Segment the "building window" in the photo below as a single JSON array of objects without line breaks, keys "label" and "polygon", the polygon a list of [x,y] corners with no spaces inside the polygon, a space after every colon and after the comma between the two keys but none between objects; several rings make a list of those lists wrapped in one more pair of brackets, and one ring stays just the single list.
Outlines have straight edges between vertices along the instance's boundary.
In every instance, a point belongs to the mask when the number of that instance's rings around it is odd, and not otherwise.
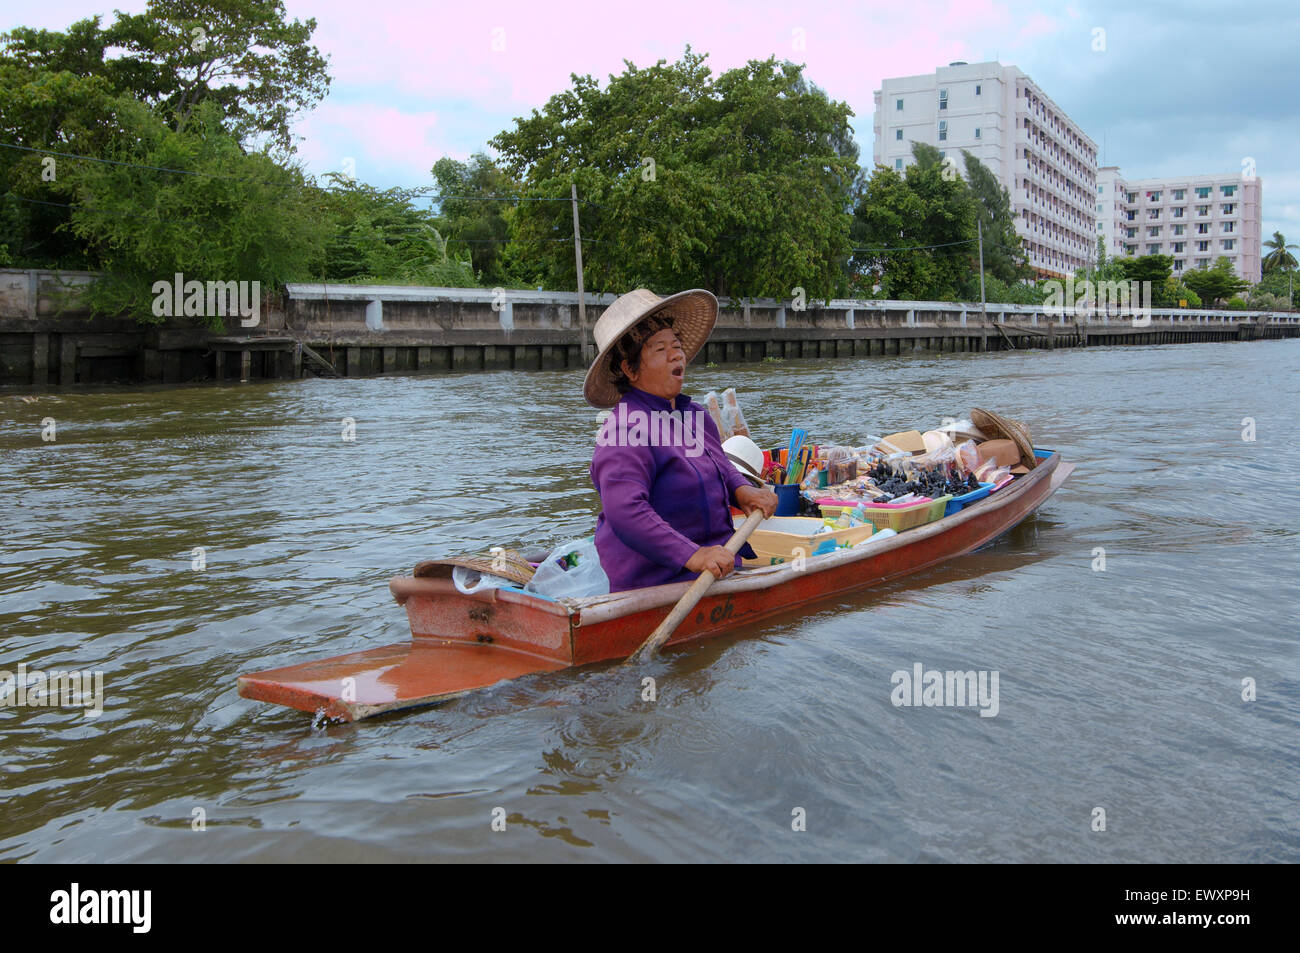
[{"label": "building window", "polygon": [[1097,185],[1097,194],[1100,195],[1104,194],[1104,185]]},{"label": "building window", "polygon": [[1101,213],[1102,211],[1103,213],[1103,203],[1097,203],[1097,212]]},{"label": "building window", "polygon": [[1222,232],[1225,234],[1234,233],[1234,222],[1224,222],[1222,228]]},{"label": "building window", "polygon": [[1132,256],[1136,255],[1137,247],[1136,245],[1125,245],[1125,251],[1127,255]]},{"label": "building window", "polygon": [[1200,205],[1196,207],[1197,217],[1203,217],[1209,214],[1209,205]]},{"label": "building window", "polygon": [[1196,267],[1204,269],[1209,267],[1210,261],[1208,258],[1198,258],[1196,261]]},{"label": "building window", "polygon": [[941,120],[939,122],[938,137],[939,141],[946,141],[947,137],[947,121]]},{"label": "building window", "polygon": [[1135,202],[1137,198],[1136,193],[1132,192],[1126,192],[1126,201],[1131,204]]},{"label": "building window", "polygon": [[1220,187],[1221,194],[1226,197],[1232,197],[1235,193],[1236,185],[1225,185]]},{"label": "building window", "polygon": [[1172,218],[1180,218],[1184,217],[1185,211],[1185,207],[1177,207],[1172,210]]},{"label": "building window", "polygon": [[1152,220],[1157,219],[1161,211],[1157,209],[1153,209],[1148,211],[1148,218]]},{"label": "building window", "polygon": [[1131,238],[1136,237],[1137,230],[1134,228],[1126,229],[1126,237]]},{"label": "building window", "polygon": [[1185,231],[1185,225],[1173,225],[1173,235],[1183,235]]},{"label": "building window", "polygon": [[1197,234],[1209,234],[1208,224],[1206,223],[1197,223]]},{"label": "building window", "polygon": [[903,166],[903,159],[898,157],[895,161],[895,170],[902,170]]},{"label": "building window", "polygon": [[899,127],[895,132],[895,137],[896,141],[903,141],[903,130]]},{"label": "building window", "polygon": [[1136,216],[1136,211],[1128,211],[1126,214],[1126,219],[1129,221],[1134,221]]},{"label": "building window", "polygon": [[1196,250],[1202,252],[1208,251],[1209,243],[1208,241],[1198,241],[1196,244],[1197,247]]},{"label": "building window", "polygon": [[1208,198],[1212,190],[1212,187],[1198,187],[1194,190],[1199,198]]},{"label": "building window", "polygon": [[1235,203],[1227,203],[1221,206],[1221,210],[1222,214],[1227,215],[1232,215],[1235,209]]},{"label": "building window", "polygon": [[903,111],[903,99],[899,98],[900,99],[896,99],[896,111]]},{"label": "building window", "polygon": [[974,136],[976,140],[981,139],[981,131],[980,127],[976,127],[974,131]]},{"label": "building window", "polygon": [[976,83],[975,90],[975,95],[977,96],[981,95],[981,85]]},{"label": "building window", "polygon": [[948,94],[947,89],[939,89],[939,110],[947,110]]},{"label": "building window", "polygon": [[1161,226],[1155,226],[1153,227],[1148,227],[1148,237],[1155,237],[1160,235],[1161,231]]},{"label": "building window", "polygon": [[1186,242],[1175,242],[1173,245],[1173,251],[1176,253],[1180,253],[1184,250]]},{"label": "building window", "polygon": [[1184,199],[1185,193],[1185,189],[1174,189],[1172,195],[1173,199],[1176,201],[1180,201]]},{"label": "building window", "polygon": [[1147,254],[1157,254],[1160,252],[1161,244],[1147,244]]},{"label": "building window", "polygon": [[1226,239],[1221,242],[1223,250],[1229,251],[1234,250],[1235,246],[1235,239]]},{"label": "building window", "polygon": [[946,159],[946,151],[942,149],[939,153],[941,160]]},{"label": "building window", "polygon": [[1161,191],[1156,191],[1152,192],[1147,193],[1149,201],[1154,202],[1160,201],[1162,193]]},{"label": "building window", "polygon": [[[1183,270],[1184,265],[1184,261],[1181,259],[1176,259],[1173,264],[1173,271],[1179,271]],[[1176,251],[1181,250],[1176,248]]]}]

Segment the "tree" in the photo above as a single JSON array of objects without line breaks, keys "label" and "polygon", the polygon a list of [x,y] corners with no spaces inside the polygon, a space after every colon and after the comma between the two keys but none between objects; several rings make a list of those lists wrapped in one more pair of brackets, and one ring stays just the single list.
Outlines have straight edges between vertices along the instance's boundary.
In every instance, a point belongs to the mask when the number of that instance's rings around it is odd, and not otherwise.
[{"label": "tree", "polygon": [[1229,299],[1246,288],[1248,283],[1234,274],[1232,262],[1228,257],[1219,257],[1212,268],[1190,270],[1183,275],[1183,283],[1198,294],[1202,300],[1212,306],[1216,301]]},{"label": "tree", "polygon": [[[189,132],[174,131],[143,104],[124,100],[115,119],[128,135],[126,143],[115,145],[106,157],[114,163],[70,163],[65,180],[75,200],[69,226],[106,274],[90,287],[90,304],[98,313],[131,313],[144,321],[158,320],[149,310],[154,283],[182,272],[188,281],[258,281],[266,293],[284,282],[308,277],[319,265],[326,228],[317,190],[307,189],[300,172],[282,167],[263,154],[245,154],[236,139],[222,129],[223,116],[217,103],[201,103],[194,111]],[[223,326],[218,317],[208,315],[210,326]],[[177,171],[161,173],[153,166]]]},{"label": "tree", "polygon": [[322,216],[328,223],[328,236],[325,240],[320,275],[324,280],[336,281],[404,283],[414,277],[412,263],[428,259],[432,248],[442,248],[441,237],[434,241],[439,220],[435,214],[414,204],[418,191],[396,188],[381,190],[332,172],[326,176],[327,187],[319,197]]},{"label": "tree", "polygon": [[987,273],[1010,283],[1029,277],[1030,272],[1021,238],[1017,230],[1008,192],[993,173],[975,156],[963,149],[967,183],[975,201],[978,220],[982,225],[984,265]]},{"label": "tree", "polygon": [[1263,271],[1266,275],[1275,270],[1295,270],[1297,266],[1297,260],[1290,250],[1300,248],[1300,245],[1288,244],[1280,231],[1274,231],[1272,239],[1264,241],[1264,246],[1272,250],[1262,259]]},{"label": "tree", "polygon": [[265,145],[284,157],[294,151],[290,125],[295,115],[314,106],[328,90],[327,62],[310,42],[316,24],[314,19],[288,21],[282,0],[149,0],[143,15],[119,14],[111,26],[101,29],[99,17],[77,21],[65,32],[16,28],[6,36],[5,58],[25,71],[100,78],[113,95],[133,97],[155,109],[175,130],[184,130],[201,102],[212,101],[222,109],[225,128],[247,146]]},{"label": "tree", "polygon": [[1114,262],[1124,281],[1138,282],[1140,291],[1150,282],[1152,304],[1159,306],[1175,304],[1177,299],[1171,298],[1172,292],[1169,282],[1171,276],[1173,257],[1168,255],[1146,255],[1138,257],[1119,259]]},{"label": "tree", "polygon": [[914,163],[903,173],[877,165],[856,209],[852,235],[856,248],[852,265],[859,271],[879,275],[883,293],[889,298],[955,300],[970,274],[978,204],[964,181],[948,172],[935,147],[922,143],[913,144]]},{"label": "tree", "polygon": [[[432,171],[441,198],[438,202],[450,248],[468,256],[487,286],[509,285],[513,281],[507,274],[504,254],[514,214],[514,203],[509,199],[519,194],[522,184],[501,169],[484,153],[476,153],[467,164],[445,157],[435,162]],[[505,196],[506,200],[496,200],[494,196]]]},{"label": "tree", "polygon": [[844,155],[850,109],[801,84],[801,67],[770,58],[712,77],[704,59],[687,47],[681,61],[639,69],[631,63],[602,90],[591,76],[572,76],[573,86],[492,140],[508,172],[524,184],[508,256],[532,264],[550,287],[574,287],[571,210],[565,203],[575,182],[580,196],[586,288],[621,291],[639,285],[666,290],[705,286],[720,294],[789,296],[797,285],[809,298],[833,295],[845,287],[844,263],[849,256],[848,215],[857,163]]}]

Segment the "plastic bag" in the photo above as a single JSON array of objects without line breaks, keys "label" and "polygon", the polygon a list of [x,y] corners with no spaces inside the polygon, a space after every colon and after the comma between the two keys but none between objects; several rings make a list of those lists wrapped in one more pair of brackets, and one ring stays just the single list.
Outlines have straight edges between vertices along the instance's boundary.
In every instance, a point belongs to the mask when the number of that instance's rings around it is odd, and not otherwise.
[{"label": "plastic bag", "polygon": [[452,573],[452,580],[457,589],[464,594],[471,594],[475,592],[496,588],[517,587],[517,583],[510,579],[462,566],[454,566]]},{"label": "plastic bag", "polygon": [[744,417],[740,409],[736,392],[734,388],[728,388],[723,393],[721,399],[722,405],[721,412],[722,424],[719,429],[724,433],[723,440],[735,435],[750,436],[750,432]]},{"label": "plastic bag", "polygon": [[608,577],[601,567],[593,536],[585,539],[571,541],[558,546],[542,561],[533,577],[524,587],[525,591],[550,598],[577,598],[588,596],[606,594],[610,591]]},{"label": "plastic bag", "polygon": [[734,435],[726,427],[721,404],[717,395],[714,391],[709,391],[702,400],[704,406],[718,428],[720,436],[720,442],[724,442]]},{"label": "plastic bag", "polygon": [[979,467],[980,461],[976,444],[971,439],[963,442],[956,447],[957,458],[963,472],[972,472]]}]

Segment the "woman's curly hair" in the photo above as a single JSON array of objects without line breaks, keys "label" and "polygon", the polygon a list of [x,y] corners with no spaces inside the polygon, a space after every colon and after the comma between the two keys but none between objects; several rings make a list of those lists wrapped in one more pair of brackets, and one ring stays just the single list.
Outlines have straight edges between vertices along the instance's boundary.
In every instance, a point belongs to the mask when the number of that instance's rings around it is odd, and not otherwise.
[{"label": "woman's curly hair", "polygon": [[622,369],[622,362],[626,361],[633,372],[640,370],[641,352],[644,342],[660,331],[674,328],[674,317],[668,314],[660,313],[651,315],[639,322],[613,345],[610,352],[609,365],[613,381],[620,394],[625,394],[632,388],[632,384]]}]

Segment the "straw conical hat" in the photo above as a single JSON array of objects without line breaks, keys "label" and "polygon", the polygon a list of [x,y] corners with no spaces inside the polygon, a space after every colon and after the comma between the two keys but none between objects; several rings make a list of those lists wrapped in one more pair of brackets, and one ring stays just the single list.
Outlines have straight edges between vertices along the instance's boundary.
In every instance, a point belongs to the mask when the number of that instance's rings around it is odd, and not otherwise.
[{"label": "straw conical hat", "polygon": [[595,324],[593,333],[598,353],[587,374],[584,385],[584,397],[592,405],[601,408],[614,407],[622,397],[615,384],[610,366],[610,353],[614,345],[642,320],[652,315],[663,314],[674,318],[673,328],[685,352],[688,364],[706,343],[716,321],[718,306],[716,297],[706,290],[696,289],[662,297],[642,287],[620,296],[602,314]]},{"label": "straw conical hat", "polygon": [[974,407],[971,412],[971,422],[990,439],[1005,438],[1015,442],[1020,453],[1021,464],[1028,469],[1034,469],[1038,463],[1034,452],[1030,430],[1023,424],[995,413]]},{"label": "straw conical hat", "polygon": [[513,550],[503,550],[502,552],[484,556],[462,556],[421,562],[415,566],[413,575],[418,578],[450,577],[453,569],[458,565],[484,573],[504,577],[522,585],[530,581],[535,571],[529,562]]}]

